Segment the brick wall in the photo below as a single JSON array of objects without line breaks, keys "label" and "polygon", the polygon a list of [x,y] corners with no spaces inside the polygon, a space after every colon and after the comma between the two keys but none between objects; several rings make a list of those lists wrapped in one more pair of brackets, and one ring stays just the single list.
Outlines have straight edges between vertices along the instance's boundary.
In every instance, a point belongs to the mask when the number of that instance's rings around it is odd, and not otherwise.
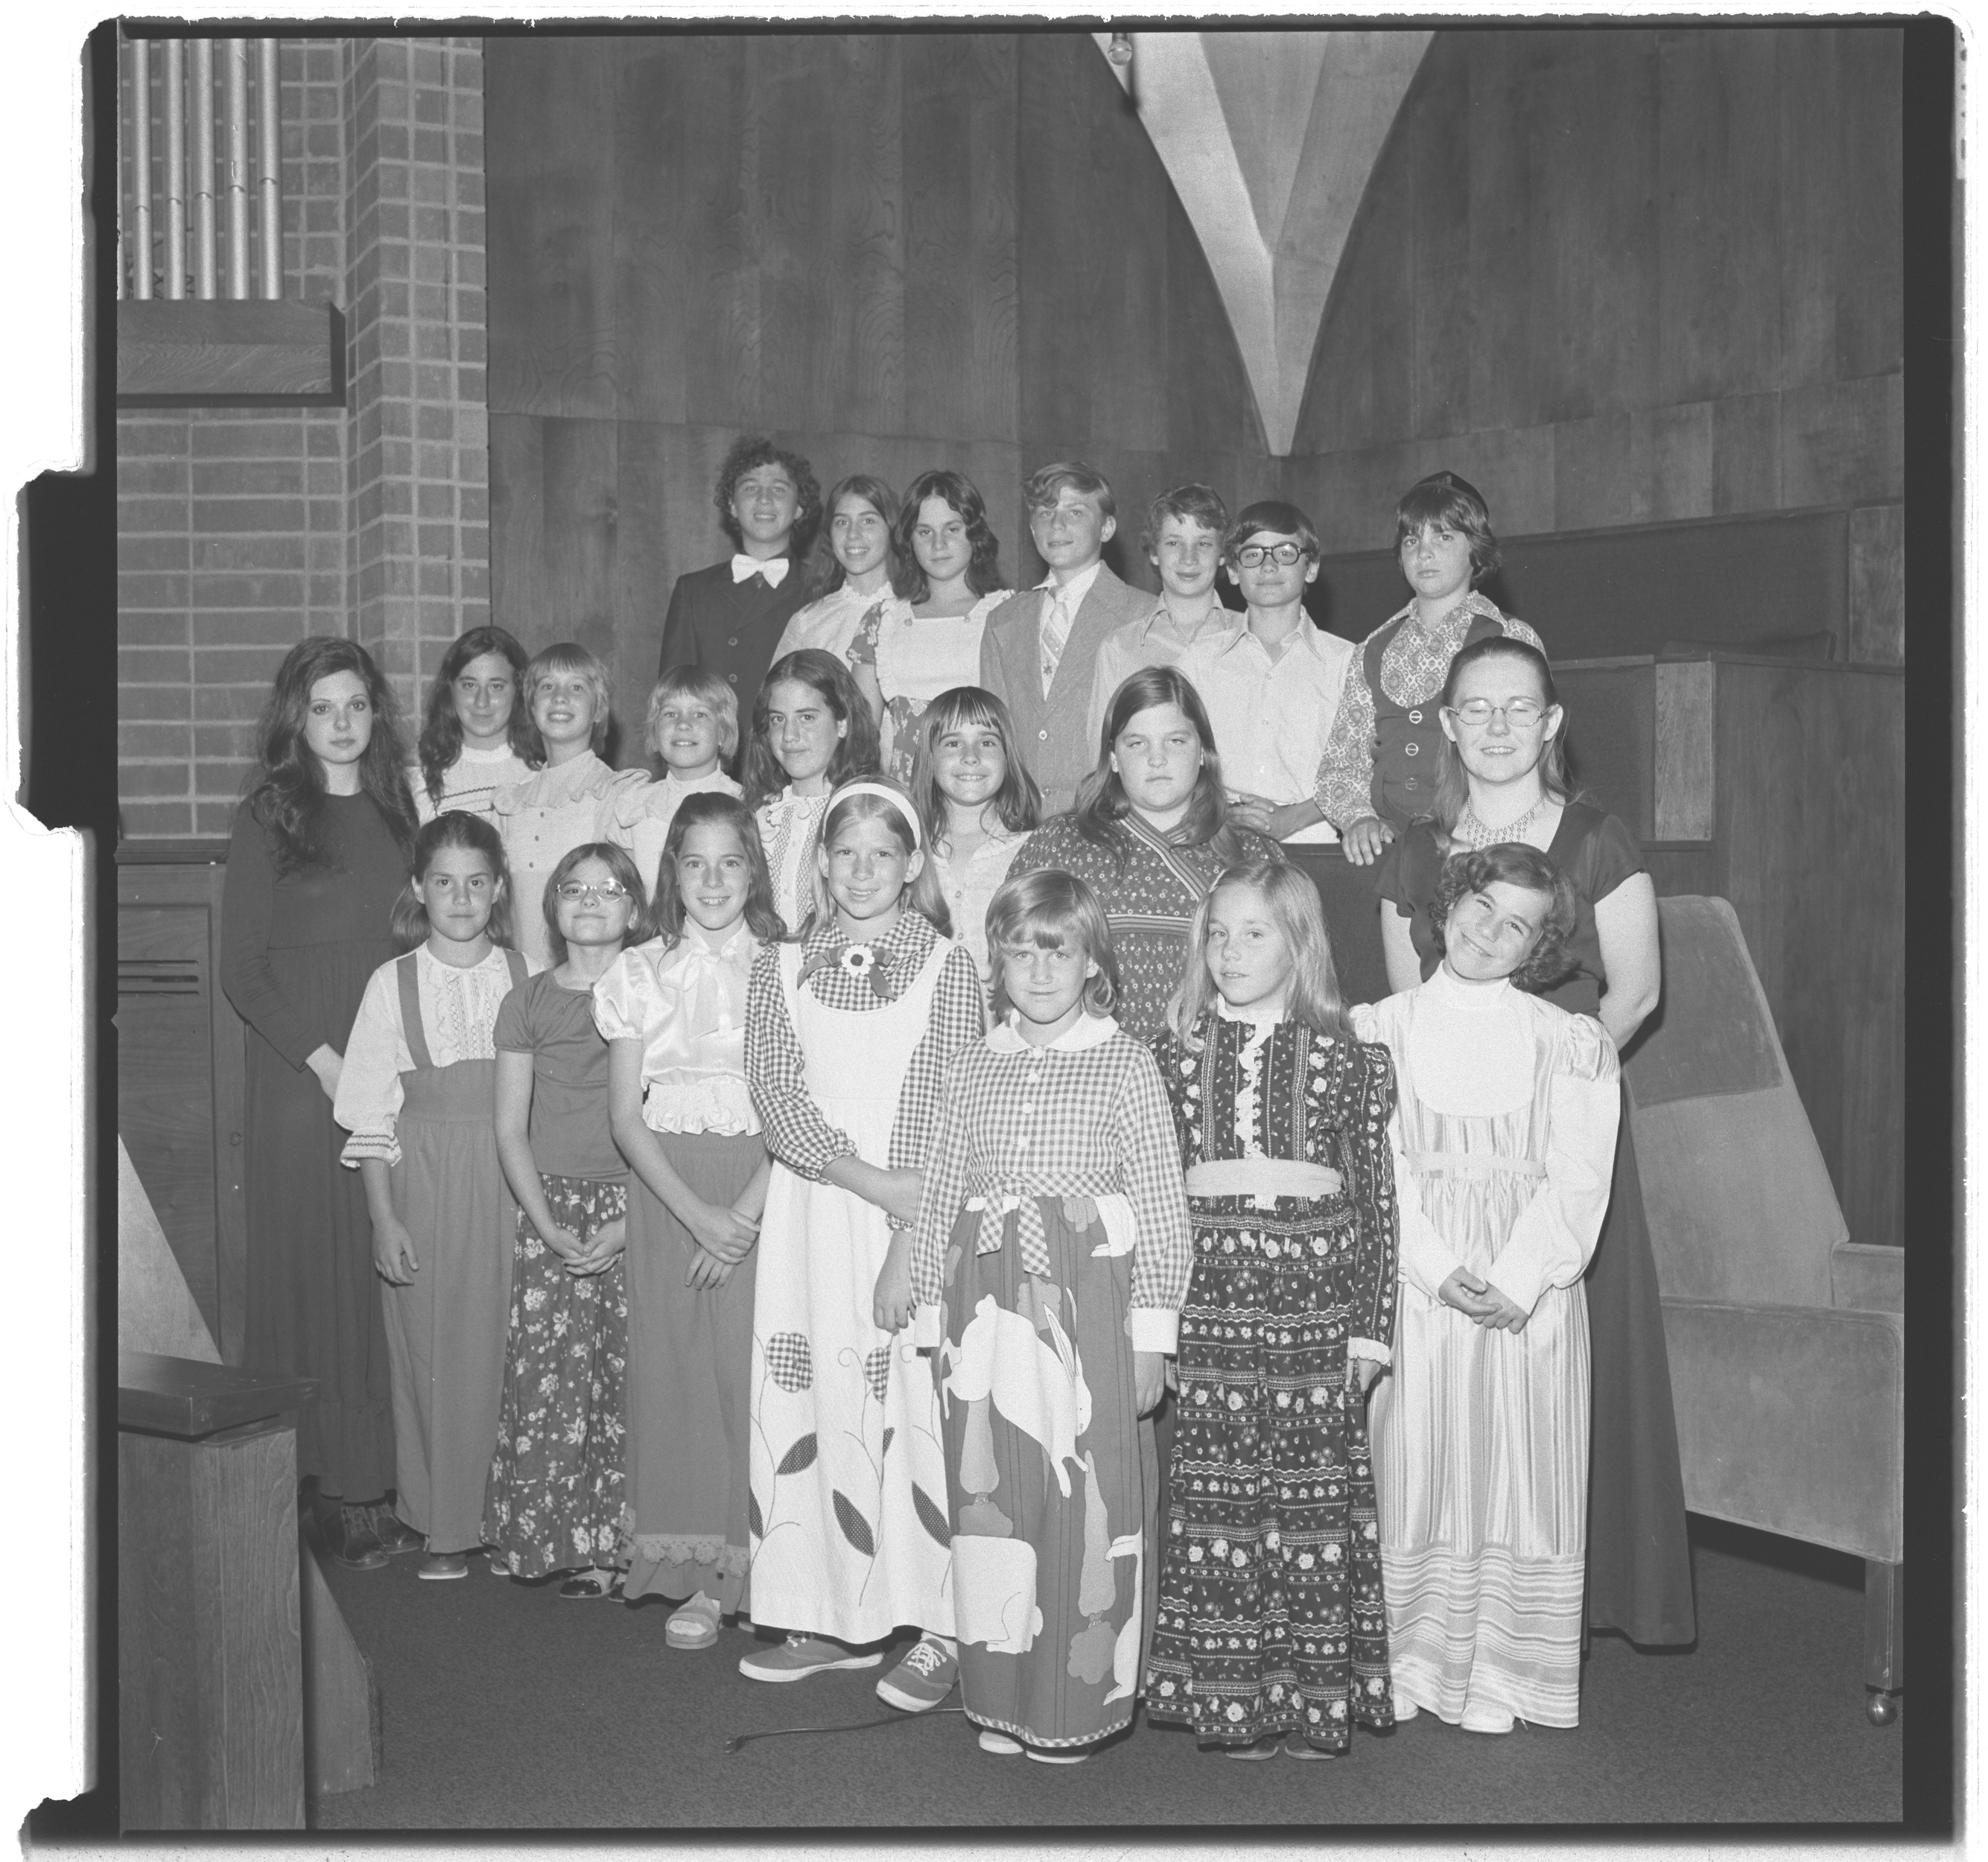
[{"label": "brick wall", "polygon": [[289,40],[281,45],[285,296],[340,303],[348,327],[348,405],[341,409],[130,410],[118,416],[120,796],[126,836],[168,838],[225,834],[253,759],[252,726],[283,654],[312,632],[355,636],[380,654],[405,706],[455,633],[488,619],[488,468],[484,390],[484,289],[481,55],[478,41]]}]

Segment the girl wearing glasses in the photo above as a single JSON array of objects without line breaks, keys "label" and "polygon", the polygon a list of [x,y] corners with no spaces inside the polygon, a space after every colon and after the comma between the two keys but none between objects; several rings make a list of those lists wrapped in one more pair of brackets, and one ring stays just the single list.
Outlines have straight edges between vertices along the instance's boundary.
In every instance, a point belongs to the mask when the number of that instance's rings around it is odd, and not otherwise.
[{"label": "girl wearing glasses", "polygon": [[[1500,843],[1518,843],[1547,853],[1573,886],[1577,916],[1567,945],[1567,973],[1543,995],[1564,1009],[1595,1017],[1620,1051],[1657,1005],[1661,982],[1655,894],[1636,840],[1621,820],[1572,797],[1561,755],[1566,721],[1545,656],[1519,640],[1492,637],[1464,648],[1453,660],[1442,694],[1441,727],[1445,738],[1433,819],[1415,823],[1388,850],[1378,877],[1384,944],[1391,988],[1407,990],[1434,973],[1444,955],[1437,894],[1446,858]],[[1618,1629],[1639,1644],[1689,1642],[1696,1636],[1680,1472],[1657,1283],[1628,1118],[1621,1119],[1609,1212],[1585,1286],[1595,1367],[1587,1606],[1593,1627]]]},{"label": "girl wearing glasses", "polygon": [[593,842],[573,850],[552,870],[544,894],[544,920],[556,966],[534,975],[506,996],[495,1020],[495,1120],[498,1153],[516,1205],[509,1337],[500,1421],[483,1521],[495,1567],[526,1580],[569,1570],[561,1596],[588,1599],[611,1593],[623,1505],[623,1384],[627,1353],[627,1302],[623,1270],[627,1169],[609,1129],[609,1049],[594,1026],[593,991],[644,915],[642,886],[631,855],[611,844]]},{"label": "girl wearing glasses", "polygon": [[608,1113],[615,1141],[632,1168],[627,1261],[629,1310],[627,1467],[631,1525],[624,1587],[631,1600],[652,1593],[679,1601],[664,1626],[668,1646],[700,1650],[716,1642],[721,1617],[744,1610],[748,1555],[748,1407],[759,1222],[770,1164],[745,1073],[746,1009],[749,978],[759,948],[782,939],[767,864],[750,813],[735,797],[708,791],[686,796],[672,818],[658,870],[650,938],[623,953],[593,986],[593,1022],[608,1046]]},{"label": "girl wearing glasses", "polygon": [[495,1025],[501,1004],[529,973],[526,959],[512,948],[506,866],[496,831],[480,816],[450,811],[424,824],[414,840],[412,878],[393,909],[392,931],[404,955],[375,970],[360,1003],[338,1080],[333,1115],[350,1134],[341,1160],[360,1174],[371,1218],[374,1267],[381,1281],[394,1412],[398,1516],[426,1541],[421,1578],[447,1580],[466,1576],[466,1554],[481,1546],[486,1484],[498,1429],[509,1292],[512,1210],[495,1141]]},{"label": "girl wearing glasses", "polygon": [[1432,809],[1444,744],[1436,722],[1437,699],[1451,661],[1461,648],[1483,638],[1510,637],[1540,646],[1533,630],[1504,614],[1477,589],[1500,565],[1501,554],[1482,495],[1456,474],[1443,470],[1416,483],[1397,506],[1395,548],[1414,599],[1363,643],[1347,672],[1334,726],[1318,766],[1315,795],[1322,814],[1339,830],[1347,860],[1358,865],[1370,864],[1396,835]]}]

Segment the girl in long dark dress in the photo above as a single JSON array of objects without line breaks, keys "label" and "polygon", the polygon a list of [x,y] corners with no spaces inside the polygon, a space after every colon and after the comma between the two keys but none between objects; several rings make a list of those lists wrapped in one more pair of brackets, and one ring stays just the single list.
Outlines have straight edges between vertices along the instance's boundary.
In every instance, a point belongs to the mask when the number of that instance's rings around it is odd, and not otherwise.
[{"label": "girl in long dark dress", "polygon": [[331,1113],[346,1042],[369,976],[394,952],[390,914],[406,881],[416,822],[391,691],[364,648],[342,637],[310,637],[296,644],[279,668],[259,732],[259,767],[232,827],[222,915],[221,987],[248,1026],[244,1139],[248,1244],[244,1363],[248,1368],[314,1378],[317,1391],[298,1417],[298,1475],[315,1480],[327,1543],[340,1563],[367,1570],[421,1543],[383,1503],[393,1478],[394,1446],[385,1337],[363,1188],[337,1162],[343,1138]]},{"label": "girl in long dark dress", "polygon": [[[1635,840],[1620,819],[1570,797],[1559,752],[1564,720],[1545,656],[1520,640],[1483,640],[1456,655],[1444,689],[1441,723],[1450,746],[1442,771],[1435,819],[1415,823],[1388,851],[1378,881],[1390,984],[1399,992],[1432,975],[1444,955],[1433,904],[1444,860],[1452,853],[1508,841],[1545,851],[1575,888],[1579,916],[1567,950],[1572,971],[1543,995],[1561,1008],[1598,1018],[1619,1052],[1657,1004],[1661,982],[1655,894]],[[1587,1622],[1648,1645],[1689,1643],[1696,1637],[1682,1481],[1658,1285],[1628,1117],[1621,1120],[1609,1209],[1585,1283],[1594,1368],[1587,1557]]]}]

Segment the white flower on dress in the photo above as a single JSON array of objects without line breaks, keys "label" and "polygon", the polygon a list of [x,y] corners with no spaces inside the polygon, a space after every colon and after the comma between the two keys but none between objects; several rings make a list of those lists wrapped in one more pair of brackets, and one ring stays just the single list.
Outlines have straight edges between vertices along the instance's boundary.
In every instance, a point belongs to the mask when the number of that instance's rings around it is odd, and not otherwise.
[{"label": "white flower on dress", "polygon": [[866,978],[874,966],[877,960],[874,950],[867,944],[852,944],[844,950],[839,958],[840,966],[854,978],[858,980]]}]

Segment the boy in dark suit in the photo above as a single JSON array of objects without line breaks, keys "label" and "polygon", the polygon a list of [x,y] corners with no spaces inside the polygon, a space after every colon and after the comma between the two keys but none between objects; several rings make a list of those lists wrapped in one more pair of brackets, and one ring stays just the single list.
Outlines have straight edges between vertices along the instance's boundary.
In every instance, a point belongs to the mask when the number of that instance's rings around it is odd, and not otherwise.
[{"label": "boy in dark suit", "polygon": [[1014,721],[1017,746],[1043,790],[1045,814],[1068,811],[1078,783],[1098,763],[1100,746],[1087,735],[1087,712],[1095,661],[1100,643],[1116,628],[1151,613],[1154,597],[1122,582],[1101,559],[1104,546],[1116,531],[1115,505],[1109,484],[1094,468],[1080,461],[1057,462],[1036,471],[1023,486],[1032,539],[1050,573],[1041,584],[1010,598],[989,616],[982,644],[981,684],[1004,700]]},{"label": "boy in dark suit", "polygon": [[685,574],[674,584],[663,630],[658,674],[681,666],[701,665],[724,678],[736,694],[740,720],[750,719],[756,694],[786,623],[808,599],[803,561],[822,519],[820,490],[807,460],[761,436],[740,438],[728,455],[718,475],[713,499],[735,553],[729,561]]}]

